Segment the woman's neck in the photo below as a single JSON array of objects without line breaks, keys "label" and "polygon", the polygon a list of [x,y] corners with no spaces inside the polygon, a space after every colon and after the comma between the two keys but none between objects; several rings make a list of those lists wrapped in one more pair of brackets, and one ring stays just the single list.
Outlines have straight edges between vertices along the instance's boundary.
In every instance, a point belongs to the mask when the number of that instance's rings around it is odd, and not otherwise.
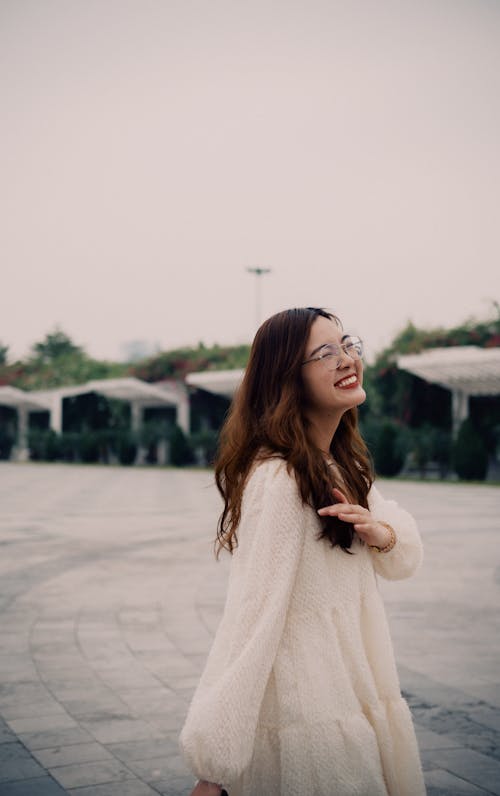
[{"label": "woman's neck", "polygon": [[309,423],[308,436],[311,441],[323,455],[331,459],[330,447],[341,418],[317,418],[309,417]]}]

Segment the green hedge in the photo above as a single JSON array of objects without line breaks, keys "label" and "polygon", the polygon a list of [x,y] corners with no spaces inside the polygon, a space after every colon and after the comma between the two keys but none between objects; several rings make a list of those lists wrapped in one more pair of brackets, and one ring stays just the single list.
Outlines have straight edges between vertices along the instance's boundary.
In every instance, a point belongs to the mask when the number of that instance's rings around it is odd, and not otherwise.
[{"label": "green hedge", "polygon": [[470,419],[465,419],[462,424],[452,448],[452,460],[455,471],[459,477],[465,480],[485,480],[488,468],[488,453],[487,448],[481,436]]}]

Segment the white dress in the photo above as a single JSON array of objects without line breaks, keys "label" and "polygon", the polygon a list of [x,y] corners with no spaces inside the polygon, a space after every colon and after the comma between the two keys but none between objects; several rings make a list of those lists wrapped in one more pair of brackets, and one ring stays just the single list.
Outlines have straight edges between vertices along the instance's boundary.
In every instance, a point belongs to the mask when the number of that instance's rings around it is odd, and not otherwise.
[{"label": "white dress", "polygon": [[371,550],[355,534],[351,556],[325,539],[316,541],[321,522],[312,507],[303,506],[295,479],[281,458],[260,463],[251,474],[244,491],[237,547],[232,556],[224,612],[179,738],[179,747],[195,777],[223,785],[232,796],[425,796],[425,787],[413,721],[406,701],[402,697],[386,615],[375,573],[393,580],[410,577],[422,563],[422,544],[414,519],[393,501],[385,501],[373,485],[367,498],[373,517],[390,523],[398,536],[395,547],[386,554]]}]

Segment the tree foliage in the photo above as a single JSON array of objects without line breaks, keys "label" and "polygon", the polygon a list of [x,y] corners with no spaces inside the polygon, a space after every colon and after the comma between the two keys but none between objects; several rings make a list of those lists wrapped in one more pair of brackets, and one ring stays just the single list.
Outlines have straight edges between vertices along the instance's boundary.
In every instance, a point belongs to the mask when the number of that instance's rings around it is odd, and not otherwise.
[{"label": "tree foliage", "polygon": [[7,364],[8,352],[8,346],[3,344],[0,341],[0,366],[2,366]]},{"label": "tree foliage", "polygon": [[36,343],[32,346],[32,350],[34,358],[41,363],[53,362],[69,356],[80,357],[85,357],[83,349],[72,342],[69,336],[61,329],[57,327],[52,331],[48,333],[44,339]]},{"label": "tree foliage", "polygon": [[25,390],[45,389],[83,383],[90,380],[123,376],[129,373],[128,365],[98,360],[89,357],[82,347],[75,344],[65,332],[57,328],[32,346],[30,354],[26,359],[9,364],[0,362],[0,384],[9,384]]},{"label": "tree foliage", "polygon": [[151,382],[173,377],[181,378],[190,372],[225,369],[237,369],[246,367],[250,350],[250,346],[246,344],[222,347],[217,344],[207,348],[201,341],[196,348],[185,347],[163,352],[135,365],[132,370],[133,375],[146,381]]}]

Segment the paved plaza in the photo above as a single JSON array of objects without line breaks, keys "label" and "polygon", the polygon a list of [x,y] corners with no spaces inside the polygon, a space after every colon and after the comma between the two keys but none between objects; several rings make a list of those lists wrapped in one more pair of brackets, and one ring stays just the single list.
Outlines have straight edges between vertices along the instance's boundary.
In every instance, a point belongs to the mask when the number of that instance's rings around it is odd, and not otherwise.
[{"label": "paved plaza", "polygon": [[[213,541],[220,504],[209,471],[67,465],[0,463],[0,796],[154,796],[187,796],[195,783],[181,756],[176,742],[223,609],[230,555],[214,561]],[[410,510],[418,520],[424,544],[425,563],[419,573],[407,581],[378,581],[387,607],[403,693],[412,709],[430,796],[500,794],[500,488],[491,486],[379,481],[380,491]]]}]

